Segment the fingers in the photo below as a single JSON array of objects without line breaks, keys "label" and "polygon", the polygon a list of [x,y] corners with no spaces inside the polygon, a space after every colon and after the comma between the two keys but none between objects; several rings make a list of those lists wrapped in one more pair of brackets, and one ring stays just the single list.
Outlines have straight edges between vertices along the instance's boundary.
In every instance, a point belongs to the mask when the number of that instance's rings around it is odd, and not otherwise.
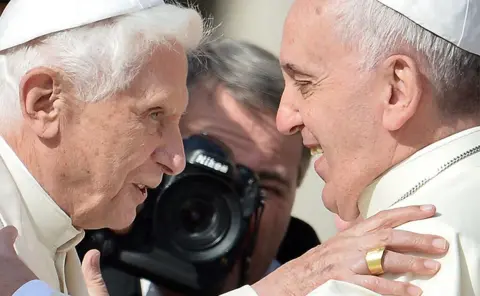
[{"label": "fingers", "polygon": [[390,228],[394,228],[405,223],[413,221],[420,220],[432,217],[436,213],[436,208],[432,205],[424,205],[420,206],[411,206],[382,211],[360,223],[351,228],[351,231],[354,231],[357,236],[380,229]]},{"label": "fingers", "polygon": [[[385,273],[400,274],[410,273],[423,276],[431,276],[436,274],[441,269],[441,264],[437,261],[431,259],[408,255],[403,254],[387,250],[385,250],[383,256],[382,263],[382,267]],[[362,256],[356,260],[356,264],[352,264],[351,272],[361,275],[372,275],[367,265],[365,255]]]},{"label": "fingers", "polygon": [[352,237],[350,240],[358,245],[358,249],[368,251],[374,248],[381,247],[385,247],[390,250],[403,253],[412,252],[418,252],[423,254],[442,255],[448,251],[449,245],[445,239],[439,236],[427,234],[420,234],[407,231],[392,229],[385,229],[360,237]]},{"label": "fingers", "polygon": [[15,254],[14,245],[16,239],[18,235],[18,232],[16,228],[12,226],[7,226],[1,229],[0,230],[0,250],[3,252]]},{"label": "fingers", "polygon": [[385,272],[398,273],[405,273],[410,272],[421,275],[432,275],[438,272],[440,265],[437,261],[429,260],[415,256],[405,255],[399,253],[417,253],[437,255],[445,253],[448,249],[448,243],[443,238],[432,235],[424,235],[406,231],[390,229],[386,229],[360,238],[362,240],[359,244],[359,238],[356,238],[359,248],[359,253],[358,264],[354,265],[353,271],[359,274],[370,274],[365,260],[367,252],[378,247],[386,247],[383,258],[383,268]]},{"label": "fingers", "polygon": [[434,254],[438,255],[447,252],[449,245],[447,241],[443,238],[439,236],[426,234],[420,234],[412,232],[400,230],[386,230],[387,234],[380,234],[388,245],[388,249],[394,251],[403,253],[410,252],[420,252],[426,254]]},{"label": "fingers", "polygon": [[356,275],[351,278],[345,280],[348,282],[358,285],[382,295],[407,296],[417,296],[422,295],[422,290],[415,286],[408,283],[400,282],[396,281],[392,281],[382,278],[374,276]]},{"label": "fingers", "polygon": [[427,276],[436,274],[440,268],[440,263],[434,260],[407,255],[402,254],[386,250],[384,254],[383,263],[383,268],[386,273],[391,273],[396,274],[407,273],[411,272],[418,275],[423,275]]},{"label": "fingers", "polygon": [[85,255],[82,264],[82,270],[85,280],[88,289],[89,295],[102,296],[108,296],[108,292],[101,273],[100,264],[100,252],[97,250],[89,250]]}]

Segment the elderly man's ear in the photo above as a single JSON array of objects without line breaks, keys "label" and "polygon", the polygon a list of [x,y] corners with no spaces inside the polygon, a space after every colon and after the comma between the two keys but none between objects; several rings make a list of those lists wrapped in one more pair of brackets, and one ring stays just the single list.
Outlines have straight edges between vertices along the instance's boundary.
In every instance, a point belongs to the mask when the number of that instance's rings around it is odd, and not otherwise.
[{"label": "elderly man's ear", "polygon": [[60,133],[60,120],[66,106],[64,89],[65,83],[61,78],[59,73],[51,69],[43,67],[39,67],[28,72],[22,79],[20,85],[20,102],[25,122],[38,137],[47,140],[55,138]]},{"label": "elderly man's ear", "polygon": [[389,96],[385,96],[383,119],[383,124],[386,129],[390,131],[395,131],[401,128],[415,113],[419,107],[420,101],[422,97],[423,86],[422,79],[422,75],[415,61],[408,56],[400,55],[396,55],[387,59],[383,65],[385,72],[385,78],[388,86]]}]

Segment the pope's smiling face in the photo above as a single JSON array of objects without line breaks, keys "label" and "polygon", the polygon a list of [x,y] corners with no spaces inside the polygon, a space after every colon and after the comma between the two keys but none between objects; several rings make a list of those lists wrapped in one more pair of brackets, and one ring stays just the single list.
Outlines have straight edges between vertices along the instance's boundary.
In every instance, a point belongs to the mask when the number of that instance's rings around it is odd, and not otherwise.
[{"label": "pope's smiling face", "polygon": [[[362,192],[376,178],[393,165],[407,156],[422,143],[413,138],[412,135],[420,135],[419,128],[425,128],[426,118],[434,118],[435,115],[426,113],[427,108],[433,110],[431,101],[427,100],[427,84],[418,64],[411,58],[403,55],[394,55],[383,58],[371,70],[361,66],[365,55],[351,42],[347,44],[340,36],[336,23],[339,17],[334,8],[335,1],[323,0],[296,0],[289,13],[284,28],[280,58],[286,83],[277,118],[277,127],[285,134],[301,133],[304,145],[321,153],[315,163],[315,171],[326,182],[322,196],[324,203],[329,210],[340,215],[342,219],[348,221],[355,220],[359,214],[357,204]],[[424,114],[415,114],[420,108]]]},{"label": "pope's smiling face", "polygon": [[[357,201],[362,191],[379,174],[378,155],[372,153],[381,123],[381,114],[378,107],[380,101],[372,94],[375,88],[375,73],[361,72],[356,62],[360,59],[357,53],[351,51],[343,46],[339,38],[333,33],[334,19],[325,9],[328,1],[298,0],[293,5],[285,24],[281,53],[281,57],[286,85],[277,119],[278,129],[285,133],[290,133],[301,130],[304,145],[323,152],[315,162],[315,171],[326,182],[322,196],[327,209],[351,219],[357,215]],[[318,39],[313,36],[323,36]]]}]

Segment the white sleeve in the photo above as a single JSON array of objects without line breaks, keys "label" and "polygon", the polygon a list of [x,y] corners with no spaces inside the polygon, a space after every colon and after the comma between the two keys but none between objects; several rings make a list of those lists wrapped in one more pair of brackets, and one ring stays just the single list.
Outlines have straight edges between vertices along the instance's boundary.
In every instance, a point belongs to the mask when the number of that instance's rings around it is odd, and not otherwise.
[{"label": "white sleeve", "polygon": [[381,295],[374,292],[359,286],[344,282],[334,280],[330,280],[325,283],[307,295],[310,296],[369,296],[379,296]]},{"label": "white sleeve", "polygon": [[[331,280],[319,287],[307,296],[369,296],[382,296],[362,287],[350,284],[345,282],[335,281]],[[254,290],[250,286],[246,286],[221,295],[219,296],[258,296]]]},{"label": "white sleeve", "polygon": [[42,281],[38,280],[33,280],[29,282],[20,287],[12,296],[48,296],[65,295],[55,291],[48,286],[48,284]]},{"label": "white sleeve", "polygon": [[240,288],[232,291],[225,294],[219,295],[222,296],[258,296],[254,290],[249,286],[244,286]]}]

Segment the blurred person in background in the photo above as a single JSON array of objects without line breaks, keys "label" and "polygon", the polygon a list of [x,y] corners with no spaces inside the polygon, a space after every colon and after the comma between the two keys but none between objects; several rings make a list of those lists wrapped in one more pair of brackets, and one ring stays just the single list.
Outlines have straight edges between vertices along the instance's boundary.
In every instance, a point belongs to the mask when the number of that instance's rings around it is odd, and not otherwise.
[{"label": "blurred person in background", "polygon": [[[259,176],[260,184],[265,196],[265,205],[255,248],[252,258],[249,283],[254,283],[263,277],[274,260],[289,225],[290,217],[297,189],[302,183],[310,163],[310,150],[303,147],[300,135],[285,136],[278,132],[275,125],[275,119],[284,85],[283,79],[278,59],[272,54],[253,44],[225,39],[221,41],[208,43],[198,49],[198,53],[190,59],[188,82],[190,101],[186,114],[180,123],[182,135],[186,137],[194,134],[205,133],[219,139],[231,148],[236,161],[252,169]],[[227,291],[235,288],[239,265],[237,265],[226,286]],[[306,250],[317,246],[309,243]],[[305,242],[298,241],[299,247]]]}]

